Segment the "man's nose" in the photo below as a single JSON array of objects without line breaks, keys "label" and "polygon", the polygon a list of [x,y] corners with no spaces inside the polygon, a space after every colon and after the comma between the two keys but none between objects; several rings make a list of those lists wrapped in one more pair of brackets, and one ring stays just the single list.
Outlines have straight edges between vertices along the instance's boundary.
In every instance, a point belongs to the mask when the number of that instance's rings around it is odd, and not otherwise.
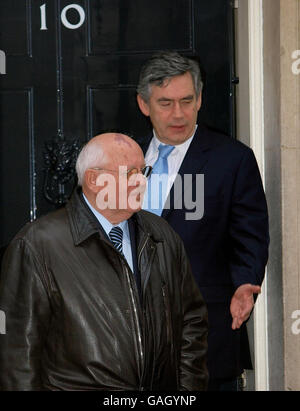
[{"label": "man's nose", "polygon": [[179,102],[175,102],[174,106],[173,107],[173,116],[177,118],[179,118],[183,117],[183,111],[180,103]]}]

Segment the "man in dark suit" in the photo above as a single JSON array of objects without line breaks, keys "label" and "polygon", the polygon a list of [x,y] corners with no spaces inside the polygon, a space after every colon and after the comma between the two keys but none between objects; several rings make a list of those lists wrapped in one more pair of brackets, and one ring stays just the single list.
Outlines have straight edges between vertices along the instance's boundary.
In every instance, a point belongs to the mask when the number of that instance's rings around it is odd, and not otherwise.
[{"label": "man in dark suit", "polygon": [[[153,133],[142,146],[147,164],[153,166],[153,173],[148,185],[148,199],[143,207],[163,216],[182,238],[192,265],[193,273],[208,307],[209,322],[208,353],[208,368],[210,376],[209,390],[238,390],[238,377],[245,368],[251,368],[251,360],[245,323],[251,314],[256,296],[260,291],[268,255],[269,240],[267,207],[259,170],[252,150],[240,142],[196,124],[198,112],[201,106],[201,96],[202,84],[198,63],[173,52],[165,52],[153,56],[142,68],[139,81],[137,101],[140,109],[144,115],[149,117],[153,126]],[[157,192],[150,183],[155,173],[161,175],[167,173],[168,177],[160,186],[159,204],[154,207],[152,202]],[[204,200],[204,213],[201,212],[201,193]],[[204,185],[199,184],[199,175],[204,175]],[[190,209],[191,204],[195,205],[194,218]],[[187,198],[187,193],[192,194],[196,201]],[[182,192],[176,181],[181,178]],[[191,177],[185,181],[187,174]]]}]

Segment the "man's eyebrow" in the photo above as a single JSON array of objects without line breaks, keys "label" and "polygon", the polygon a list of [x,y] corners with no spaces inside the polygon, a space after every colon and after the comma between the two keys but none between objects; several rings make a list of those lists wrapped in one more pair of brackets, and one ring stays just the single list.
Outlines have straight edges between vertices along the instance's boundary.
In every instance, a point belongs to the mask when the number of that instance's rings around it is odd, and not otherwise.
[{"label": "man's eyebrow", "polygon": [[166,97],[162,97],[157,100],[158,101],[160,102],[161,101],[172,101],[172,99]]},{"label": "man's eyebrow", "polygon": [[[173,99],[165,97],[162,97],[160,98],[156,101],[161,102],[168,101],[166,102],[173,101]],[[194,97],[194,95],[188,95],[183,97],[179,100],[192,100]]]},{"label": "man's eyebrow", "polygon": [[189,95],[184,97],[180,100],[192,100],[194,97],[194,95]]}]

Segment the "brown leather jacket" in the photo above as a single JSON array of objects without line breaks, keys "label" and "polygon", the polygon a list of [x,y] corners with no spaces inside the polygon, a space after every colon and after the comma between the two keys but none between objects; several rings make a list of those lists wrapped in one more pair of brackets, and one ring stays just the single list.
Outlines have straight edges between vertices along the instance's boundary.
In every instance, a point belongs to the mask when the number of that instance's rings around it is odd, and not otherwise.
[{"label": "brown leather jacket", "polygon": [[0,335],[0,390],[201,390],[206,388],[208,377],[206,367],[207,339],[207,311],[201,295],[195,283],[181,240],[164,220],[152,214],[142,211],[136,214],[137,252],[138,265],[141,275],[143,299],[141,305],[133,273],[124,259],[106,238],[95,218],[83,201],[78,188],[66,207],[26,225],[12,241],[3,259],[0,287],[0,309],[6,314],[6,334]]}]

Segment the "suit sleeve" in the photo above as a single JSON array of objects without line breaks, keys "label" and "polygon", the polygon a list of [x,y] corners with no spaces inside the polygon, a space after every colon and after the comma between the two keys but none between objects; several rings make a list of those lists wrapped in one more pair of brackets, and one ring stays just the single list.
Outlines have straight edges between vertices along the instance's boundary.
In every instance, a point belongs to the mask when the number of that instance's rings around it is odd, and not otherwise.
[{"label": "suit sleeve", "polygon": [[11,244],[5,254],[2,266],[0,282],[0,310],[5,314],[5,333],[0,335],[0,390],[7,391],[14,390],[42,390],[41,373],[41,365],[43,345],[49,322],[50,313],[48,296],[41,278],[42,266],[30,246],[22,239],[16,239]]},{"label": "suit sleeve", "polygon": [[180,365],[180,390],[197,391],[207,389],[208,379],[208,374],[206,361],[207,359],[207,343],[208,325],[207,310],[206,305],[192,275],[191,267],[185,252],[183,245],[181,245],[181,265],[183,272],[181,293],[182,297],[183,315],[183,326]]},{"label": "suit sleeve", "polygon": [[230,219],[230,229],[231,251],[230,268],[233,283],[236,289],[242,284],[249,283],[259,285],[263,282],[265,267],[268,257],[269,234],[268,227],[268,216],[266,200],[258,167],[253,151],[248,148],[242,159],[236,177],[232,199],[232,203]]}]

